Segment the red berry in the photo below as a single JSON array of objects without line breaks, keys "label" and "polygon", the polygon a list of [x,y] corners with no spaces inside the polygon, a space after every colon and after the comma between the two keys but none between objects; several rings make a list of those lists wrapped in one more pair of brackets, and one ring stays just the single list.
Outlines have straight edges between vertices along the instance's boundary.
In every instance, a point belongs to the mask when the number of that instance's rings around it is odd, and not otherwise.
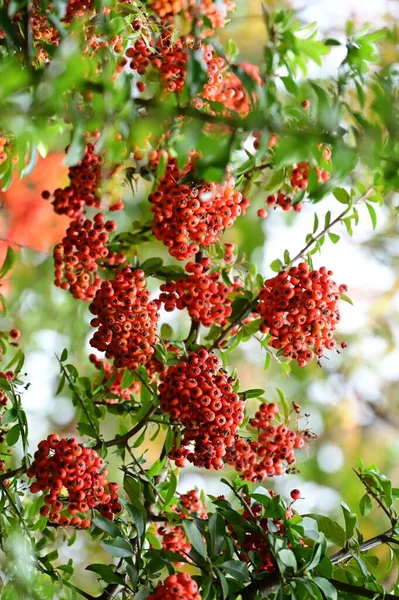
[{"label": "red berry", "polygon": [[257,213],[258,217],[262,218],[263,219],[267,217],[267,211],[264,209],[258,209]]},{"label": "red berry", "polygon": [[14,340],[16,340],[20,337],[21,333],[18,329],[13,329],[9,332],[9,336]]},{"label": "red berry", "polygon": [[291,498],[294,500],[296,500],[300,499],[301,495],[301,494],[300,490],[296,489],[293,489],[290,493]]}]

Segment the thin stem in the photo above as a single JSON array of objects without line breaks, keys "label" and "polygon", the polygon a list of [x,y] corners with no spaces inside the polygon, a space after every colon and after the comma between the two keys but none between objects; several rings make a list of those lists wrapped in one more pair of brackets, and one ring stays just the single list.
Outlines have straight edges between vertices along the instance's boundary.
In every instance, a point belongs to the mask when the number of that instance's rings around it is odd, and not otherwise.
[{"label": "thin stem", "polygon": [[117,445],[125,445],[135,434],[139,432],[142,428],[146,424],[157,409],[156,407],[152,406],[142,418],[131,430],[124,434],[116,437],[110,440],[103,442],[100,440],[94,447],[94,449],[100,449],[103,445],[108,448]]},{"label": "thin stem", "polygon": [[218,349],[223,341],[226,339],[232,330],[240,325],[247,314],[249,310],[248,307],[244,312],[239,315],[227,328],[223,330],[219,336],[213,343],[210,348],[210,350]]},{"label": "thin stem", "polygon": [[[341,213],[318,234],[312,237],[302,250],[295,256],[285,268],[290,266],[305,255],[311,246],[319,241],[327,232],[344,218],[350,211],[352,207],[352,204],[349,204]],[[356,202],[357,203],[365,199],[372,188],[370,187],[360,196]]]},{"label": "thin stem", "polygon": [[70,376],[67,370],[61,362],[58,356],[56,355],[57,359],[59,362],[61,370],[68,382],[71,389],[75,395],[87,419],[95,434],[95,437],[97,441],[96,447],[102,447],[102,442],[97,430],[97,427],[88,410],[83,399],[80,395],[76,389],[75,385]]},{"label": "thin stem", "polygon": [[379,497],[373,490],[362,475],[354,469],[353,470],[366,489],[369,494],[374,498],[380,507],[387,516],[391,522],[392,526],[395,526],[397,521],[393,516],[389,510],[384,504]]},{"label": "thin stem", "polygon": [[6,472],[1,475],[0,476],[0,484],[6,480],[13,478],[15,476],[24,474],[26,471],[26,466],[21,466],[14,469]]},{"label": "thin stem", "polygon": [[[190,341],[190,345],[194,344],[198,344],[200,336],[200,322],[192,318],[190,330],[186,339],[184,340],[187,345]],[[203,257],[203,251],[198,251],[195,256],[195,261],[198,265]]]}]

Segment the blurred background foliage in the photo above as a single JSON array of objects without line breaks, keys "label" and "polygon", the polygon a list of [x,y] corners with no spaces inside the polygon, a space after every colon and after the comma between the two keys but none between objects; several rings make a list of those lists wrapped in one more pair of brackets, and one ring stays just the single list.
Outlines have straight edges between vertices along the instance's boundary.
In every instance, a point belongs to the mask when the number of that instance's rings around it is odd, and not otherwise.
[{"label": "blurred background foliage", "polygon": [[[242,344],[232,353],[232,367],[237,369],[241,389],[265,388],[268,400],[276,400],[275,387],[283,389],[288,400],[298,402],[309,416],[309,426],[319,438],[299,456],[297,474],[266,481],[264,485],[286,494],[294,487],[300,488],[304,499],[297,508],[302,512],[320,512],[341,518],[338,513],[340,499],[355,507],[363,488],[351,471],[361,456],[367,465],[375,461],[394,483],[399,481],[399,349],[399,244],[396,206],[398,199],[394,196],[380,209],[378,227],[373,231],[367,211],[360,209],[360,223],[351,239],[342,224],[334,231],[342,236],[339,244],[325,243],[322,256],[314,256],[315,267],[325,265],[334,271],[334,280],[347,283],[354,306],[344,303],[339,333],[349,343],[346,351],[323,360],[320,367],[315,360],[302,370],[293,365],[291,373],[283,378],[280,365],[273,361],[268,371],[264,372],[265,353],[254,339]],[[53,214],[52,206],[40,197],[41,190],[66,185],[68,168],[62,165],[65,140],[61,135],[57,147],[51,147],[48,158],[40,158],[30,177],[14,181],[8,190],[0,194],[0,251],[4,255],[8,243],[19,249],[17,264],[8,279],[2,281],[2,293],[8,297],[10,312],[2,321],[1,328],[16,327],[22,330],[20,345],[26,354],[25,371],[29,385],[22,397],[29,420],[31,449],[50,432],[57,431],[62,435],[75,435],[75,412],[65,389],[55,397],[59,376],[55,354],[68,347],[70,361],[84,374],[94,374],[94,368],[89,361],[90,314],[86,303],[80,303],[53,285],[52,247],[63,235],[68,220]],[[271,276],[270,263],[288,248],[292,257],[303,247],[306,234],[311,230],[315,210],[323,216],[328,209],[338,210],[327,198],[320,206],[309,205],[301,214],[272,211],[264,222],[256,217],[256,210],[264,205],[262,191],[251,193],[252,205],[246,218],[241,218],[225,235],[223,241],[233,242],[264,276]],[[293,8],[299,18],[306,22],[317,21],[322,37],[345,40],[344,22],[351,17],[358,26],[368,19],[376,26],[391,25],[393,33],[382,44],[382,60],[385,65],[399,62],[395,20],[399,15],[398,2],[342,0],[326,1],[299,0],[291,3],[269,2],[273,8]],[[266,39],[258,0],[237,1],[238,9],[229,28],[222,32],[223,43],[233,37],[240,49],[239,60],[260,64]],[[144,202],[149,183],[140,180],[136,195],[128,185],[124,188],[125,211],[115,217],[120,230],[127,230],[133,220],[147,220],[150,206]],[[185,491],[197,485],[212,494],[225,493],[219,473],[186,467],[180,474],[179,491]],[[312,64],[309,76],[313,78],[328,78],[343,58],[343,47],[333,47],[322,68]],[[384,515],[375,511],[362,521],[364,535],[369,538],[385,528]],[[162,316],[182,338],[188,333],[189,321],[185,314],[179,312]],[[77,569],[94,550],[87,535],[73,550]],[[166,250],[160,243],[149,243],[140,247],[140,260],[157,255],[169,260]],[[163,438],[144,441],[149,464],[158,457]],[[102,430],[106,439],[118,431],[122,420],[109,415]],[[120,479],[117,456],[110,456],[112,478]],[[12,457],[19,465],[18,447]],[[150,280],[149,285],[155,291],[157,283]],[[67,547],[60,547],[61,554],[70,551]]]}]

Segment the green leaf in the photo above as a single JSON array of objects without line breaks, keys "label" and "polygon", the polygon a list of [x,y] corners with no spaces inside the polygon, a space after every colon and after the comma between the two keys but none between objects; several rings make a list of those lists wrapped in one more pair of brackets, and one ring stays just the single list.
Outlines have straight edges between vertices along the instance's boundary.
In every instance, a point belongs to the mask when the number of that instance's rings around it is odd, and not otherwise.
[{"label": "green leaf", "polygon": [[297,562],[295,556],[295,555],[292,550],[287,549],[283,549],[279,551],[278,551],[277,555],[278,559],[282,564],[284,567],[283,571],[287,568],[293,569],[296,573],[297,569]]},{"label": "green leaf", "polygon": [[327,539],[331,541],[338,546],[344,547],[346,541],[346,537],[344,529],[335,521],[323,515],[315,514],[312,513],[303,515],[304,517],[308,517],[313,519],[317,522],[319,531],[323,533]]},{"label": "green leaf", "polygon": [[284,266],[280,259],[275,259],[270,265],[271,270],[277,273],[283,270]]},{"label": "green leaf", "polygon": [[243,562],[235,560],[229,560],[217,566],[225,571],[235,579],[243,583],[247,582],[250,578],[247,565]]},{"label": "green leaf", "polygon": [[341,507],[344,515],[346,530],[346,540],[348,540],[353,536],[354,530],[357,520],[356,514],[351,512],[348,506],[343,502],[341,502]]},{"label": "green leaf", "polygon": [[320,577],[313,577],[313,582],[321,589],[326,600],[337,600],[338,594],[336,589],[327,579]]},{"label": "green leaf", "polygon": [[114,539],[105,540],[100,543],[100,546],[107,552],[113,556],[120,558],[125,558],[133,556],[133,551],[131,545],[123,538],[118,537]]},{"label": "green leaf", "polygon": [[94,525],[103,531],[109,534],[111,537],[116,538],[120,536],[120,532],[119,528],[116,523],[106,518],[101,515],[96,515],[93,519]]},{"label": "green leaf", "polygon": [[173,498],[177,488],[177,484],[178,482],[176,474],[174,471],[172,471],[168,480],[168,486],[166,495],[164,501],[164,506],[163,508],[167,507]]},{"label": "green leaf", "polygon": [[224,575],[219,568],[215,567],[216,572],[221,584],[222,592],[222,596],[223,600],[224,600],[228,597],[229,593],[229,586],[227,581]]},{"label": "green leaf", "polygon": [[194,521],[185,520],[183,523],[183,527],[193,547],[203,558],[207,558],[207,553],[205,545],[201,534],[196,525]]},{"label": "green leaf", "polygon": [[[225,537],[226,530],[225,529],[225,523],[223,517],[219,513],[215,513],[210,517],[209,522],[210,545],[209,550],[211,558],[214,557],[218,557],[222,549]],[[236,561],[231,561],[235,563],[236,565]]]},{"label": "green leaf", "polygon": [[240,394],[248,399],[249,398],[257,398],[261,396],[265,393],[265,390],[261,389],[251,389],[247,390],[243,391],[245,392],[240,392]]},{"label": "green leaf", "polygon": [[85,126],[83,121],[74,124],[73,134],[71,144],[70,144],[66,155],[64,159],[63,164],[67,166],[73,166],[79,163],[81,160],[83,158],[86,146],[85,135]]},{"label": "green leaf", "polygon": [[342,300],[352,305],[353,307],[353,301],[346,295],[342,293],[339,294],[341,299]]},{"label": "green leaf", "polygon": [[328,232],[329,239],[335,244],[340,240],[340,236],[332,232]]},{"label": "green leaf", "polygon": [[155,273],[161,268],[163,264],[163,260],[161,258],[157,257],[153,257],[146,260],[140,265],[140,268],[144,271],[146,276],[147,276],[151,275]]},{"label": "green leaf", "polygon": [[2,278],[8,273],[15,263],[16,258],[16,254],[14,250],[9,246],[8,245],[6,256],[4,260],[3,264],[0,270],[0,278]]},{"label": "green leaf", "polygon": [[86,567],[86,570],[93,572],[99,575],[105,582],[110,584],[114,583],[122,585],[125,585],[124,579],[120,574],[115,573],[114,568],[108,565],[94,563]]},{"label": "green leaf", "polygon": [[9,430],[6,437],[6,441],[8,445],[8,446],[12,446],[16,444],[20,436],[21,431],[20,426],[19,424],[16,424]]},{"label": "green leaf", "polygon": [[371,512],[372,508],[372,502],[370,496],[366,493],[361,499],[359,504],[360,512],[363,517],[365,517]]},{"label": "green leaf", "polygon": [[377,225],[377,216],[375,208],[369,203],[367,201],[366,204],[372,223],[373,229],[375,229]]},{"label": "green leaf", "polygon": [[345,189],[340,187],[337,187],[333,189],[333,194],[334,196],[340,203],[345,204],[349,204],[350,200],[350,198],[349,194]]},{"label": "green leaf", "polygon": [[133,372],[128,370],[126,368],[123,374],[121,385],[121,389],[124,390],[128,389],[133,384],[135,377],[134,373]]},{"label": "green leaf", "polygon": [[278,388],[276,388],[277,393],[278,393],[281,406],[283,410],[283,414],[286,421],[289,418],[290,408],[288,401],[287,401],[284,393]]}]

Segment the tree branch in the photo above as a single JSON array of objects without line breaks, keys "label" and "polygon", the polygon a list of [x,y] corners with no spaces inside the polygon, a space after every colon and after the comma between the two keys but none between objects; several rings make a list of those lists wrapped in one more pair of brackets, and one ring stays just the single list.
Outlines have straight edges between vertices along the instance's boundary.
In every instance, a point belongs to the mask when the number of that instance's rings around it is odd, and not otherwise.
[{"label": "tree branch", "polygon": [[246,316],[250,309],[247,308],[244,312],[231,323],[227,328],[223,330],[219,336],[213,343],[210,348],[211,351],[219,348],[221,344],[235,327],[238,327]]},{"label": "tree branch", "polygon": [[0,483],[4,482],[4,481],[12,478],[12,477],[24,474],[26,471],[26,467],[21,465],[21,466],[16,468],[12,470],[7,471],[1,475],[0,476]]},{"label": "tree branch", "polygon": [[330,583],[339,591],[360,596],[365,598],[369,598],[373,600],[381,599],[388,600],[399,600],[399,595],[391,594],[380,593],[377,591],[368,589],[362,586],[358,586],[347,583],[334,579],[329,579]]},{"label": "tree branch", "polygon": [[[393,529],[390,529],[360,544],[358,549],[360,554],[380,545],[389,543],[393,541],[389,536],[393,533]],[[333,564],[338,564],[352,558],[356,552],[356,549],[347,549],[343,548],[334,554],[330,556],[330,559]],[[397,544],[396,540],[394,540]]]}]

